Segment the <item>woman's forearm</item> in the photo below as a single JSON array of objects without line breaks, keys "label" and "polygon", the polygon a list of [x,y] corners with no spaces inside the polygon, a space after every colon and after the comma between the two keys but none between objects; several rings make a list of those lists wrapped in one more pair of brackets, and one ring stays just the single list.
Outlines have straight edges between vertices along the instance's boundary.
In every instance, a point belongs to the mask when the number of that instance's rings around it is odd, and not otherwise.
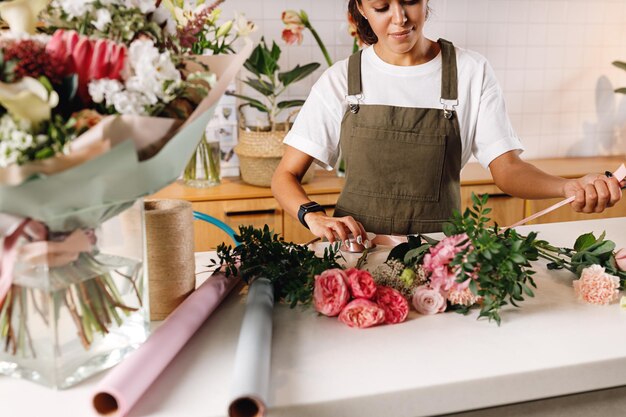
[{"label": "woman's forearm", "polygon": [[538,199],[564,197],[565,195],[564,189],[567,179],[548,174],[529,163],[522,161],[515,152],[510,152],[495,159],[490,165],[490,169],[496,185],[504,192],[513,196],[526,199]]}]

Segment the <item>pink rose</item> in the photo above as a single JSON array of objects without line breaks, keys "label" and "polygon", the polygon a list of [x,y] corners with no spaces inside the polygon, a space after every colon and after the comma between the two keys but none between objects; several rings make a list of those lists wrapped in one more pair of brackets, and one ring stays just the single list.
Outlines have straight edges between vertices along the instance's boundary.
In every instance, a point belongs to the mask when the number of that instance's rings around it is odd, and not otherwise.
[{"label": "pink rose", "polygon": [[330,269],[315,277],[315,281],[313,297],[314,307],[318,312],[327,316],[336,316],[341,312],[350,297],[348,287],[346,283],[347,279],[343,270],[339,269]]},{"label": "pink rose", "polygon": [[351,293],[354,298],[360,298],[371,299],[376,292],[376,285],[372,276],[368,271],[354,268],[351,268],[345,271],[347,278],[347,283]]},{"label": "pink rose", "polygon": [[419,314],[430,315],[440,313],[446,310],[446,299],[439,290],[433,289],[426,285],[415,288],[415,290],[412,299],[413,306]]},{"label": "pink rose", "polygon": [[618,269],[622,271],[626,271],[626,248],[622,248],[617,251],[614,256],[617,266]]},{"label": "pink rose", "polygon": [[341,312],[339,316],[339,320],[351,327],[362,328],[370,327],[384,322],[385,318],[385,311],[375,303],[369,300],[363,299],[355,299],[346,305]]},{"label": "pink rose", "polygon": [[605,268],[595,264],[582,270],[580,279],[573,282],[575,292],[578,298],[588,303],[593,304],[604,305],[608,304],[617,298],[619,294],[619,289],[620,281],[618,277],[609,274],[605,272]]},{"label": "pink rose", "polygon": [[379,286],[376,291],[373,301],[385,311],[385,323],[394,324],[403,322],[407,318],[409,310],[409,306],[407,301],[401,293],[392,288],[384,286]]}]

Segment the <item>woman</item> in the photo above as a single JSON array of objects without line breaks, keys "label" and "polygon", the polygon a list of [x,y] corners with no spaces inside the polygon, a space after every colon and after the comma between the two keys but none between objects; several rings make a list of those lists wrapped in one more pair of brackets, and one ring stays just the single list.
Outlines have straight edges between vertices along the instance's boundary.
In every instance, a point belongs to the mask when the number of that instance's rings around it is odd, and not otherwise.
[{"label": "woman", "polygon": [[[620,185],[616,179],[594,174],[572,180],[549,175],[518,158],[523,148],[512,128],[505,110],[504,99],[492,69],[484,58],[476,53],[458,48],[445,40],[431,41],[424,36],[423,29],[429,13],[428,0],[350,0],[348,6],[361,38],[371,46],[328,69],[314,86],[285,142],[289,146],[271,181],[273,193],[284,209],[303,223],[315,236],[345,241],[350,234],[366,240],[366,232],[402,234],[439,231],[443,223],[460,205],[460,170],[473,153],[482,165],[489,168],[496,184],[502,191],[521,198],[532,199],[576,196],[571,208],[582,213],[600,212],[616,203],[621,197]],[[321,207],[307,197],[299,181],[314,160],[329,169],[338,160],[339,144],[346,162],[346,182],[338,201],[334,217],[327,216]]]}]

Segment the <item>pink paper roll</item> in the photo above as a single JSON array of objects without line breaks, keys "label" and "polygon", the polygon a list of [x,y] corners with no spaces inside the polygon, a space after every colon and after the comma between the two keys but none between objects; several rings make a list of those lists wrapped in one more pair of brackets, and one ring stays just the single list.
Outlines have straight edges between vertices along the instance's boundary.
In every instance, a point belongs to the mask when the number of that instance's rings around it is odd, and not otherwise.
[{"label": "pink paper roll", "polygon": [[125,417],[140,398],[202,324],[229,293],[240,279],[232,277],[226,278],[221,272],[210,277],[177,308],[149,338],[140,348],[110,372],[100,383],[94,393],[92,403],[95,409],[100,415]]}]

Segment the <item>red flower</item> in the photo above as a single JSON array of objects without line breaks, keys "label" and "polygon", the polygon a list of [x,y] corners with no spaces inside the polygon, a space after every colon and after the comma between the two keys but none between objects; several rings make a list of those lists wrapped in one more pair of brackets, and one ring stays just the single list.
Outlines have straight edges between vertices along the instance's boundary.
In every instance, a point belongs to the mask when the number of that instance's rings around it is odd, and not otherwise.
[{"label": "red flower", "polygon": [[351,268],[345,271],[347,278],[347,282],[351,293],[354,298],[360,298],[371,299],[376,292],[376,285],[371,274],[368,271]]},{"label": "red flower", "polygon": [[121,72],[124,66],[127,51],[126,46],[109,40],[101,39],[96,41],[79,35],[74,31],[57,30],[46,47],[47,52],[64,63],[66,71],[75,72],[78,76],[78,94],[85,103],[92,102],[87,89],[91,81],[105,78],[121,80]]},{"label": "red flower", "polygon": [[355,299],[346,305],[341,312],[339,316],[339,320],[350,327],[365,328],[377,325],[385,321],[385,312],[383,309],[373,302],[365,299]]},{"label": "red flower", "polygon": [[3,57],[5,62],[13,61],[15,65],[13,72],[14,78],[6,81],[16,82],[25,77],[37,78],[41,76],[47,77],[51,83],[56,84],[60,83],[65,73],[63,63],[54,56],[46,53],[46,46],[42,43],[31,40],[23,40],[19,41],[10,41],[2,46]]},{"label": "red flower", "polygon": [[282,39],[288,44],[292,44],[296,43],[299,45],[302,43],[303,39],[302,26],[296,25],[288,25],[282,32]]},{"label": "red flower", "polygon": [[376,304],[384,310],[385,316],[385,323],[394,324],[403,322],[408,317],[409,306],[407,301],[401,293],[391,287],[379,286],[373,299]]}]

